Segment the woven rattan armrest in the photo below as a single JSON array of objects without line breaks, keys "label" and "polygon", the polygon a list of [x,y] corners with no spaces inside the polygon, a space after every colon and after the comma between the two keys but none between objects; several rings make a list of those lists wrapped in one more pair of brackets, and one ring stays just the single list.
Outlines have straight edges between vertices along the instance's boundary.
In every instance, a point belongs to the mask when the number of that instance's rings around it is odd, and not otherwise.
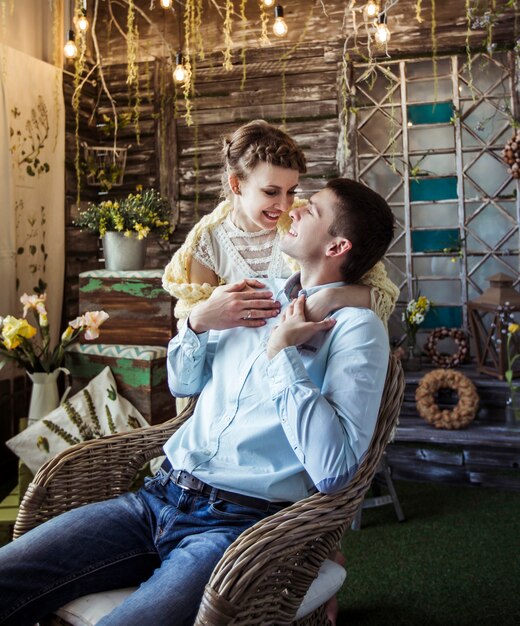
[{"label": "woven rattan armrest", "polygon": [[196,400],[192,398],[186,408],[177,416],[162,424],[108,436],[80,443],[69,448],[54,457],[41,467],[30,484],[21,503],[13,534],[15,538],[21,535],[43,522],[70,509],[89,503],[105,500],[129,491],[138,473],[148,461],[162,454],[162,446],[167,440],[193,412]]},{"label": "woven rattan armrest", "polygon": [[[249,528],[229,547],[216,567],[206,588],[195,626],[241,626],[257,624],[291,624],[305,594],[323,562],[337,546],[344,532],[353,519],[371,483],[391,433],[397,422],[404,393],[404,377],[400,363],[391,355],[376,428],[369,449],[345,491],[332,495],[316,494],[298,502]],[[327,623],[323,607],[301,623],[305,625]]]}]

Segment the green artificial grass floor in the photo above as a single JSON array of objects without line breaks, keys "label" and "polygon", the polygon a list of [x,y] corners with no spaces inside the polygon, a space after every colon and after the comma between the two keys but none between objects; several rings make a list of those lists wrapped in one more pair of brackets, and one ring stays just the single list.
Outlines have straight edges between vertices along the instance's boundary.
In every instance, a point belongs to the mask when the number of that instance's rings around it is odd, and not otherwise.
[{"label": "green artificial grass floor", "polygon": [[402,524],[397,521],[392,505],[364,510],[361,531],[347,531],[342,543],[342,551],[346,559],[347,579],[338,596],[339,603],[338,626],[392,626],[396,625],[445,626],[487,625],[516,626],[520,624],[520,493],[485,488],[415,483],[400,481],[395,485],[406,519]]}]

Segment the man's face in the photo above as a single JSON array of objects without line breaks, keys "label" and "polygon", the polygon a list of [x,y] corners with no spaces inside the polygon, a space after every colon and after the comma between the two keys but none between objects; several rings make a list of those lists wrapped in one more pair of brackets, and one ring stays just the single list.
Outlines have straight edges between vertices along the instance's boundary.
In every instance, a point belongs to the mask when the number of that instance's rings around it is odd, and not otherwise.
[{"label": "man's face", "polygon": [[289,212],[292,221],[291,228],[281,241],[281,249],[287,254],[297,260],[313,261],[322,260],[325,256],[327,248],[333,238],[329,231],[335,217],[334,208],[336,201],[335,193],[327,187],[310,197],[309,204],[299,208],[292,208]]}]

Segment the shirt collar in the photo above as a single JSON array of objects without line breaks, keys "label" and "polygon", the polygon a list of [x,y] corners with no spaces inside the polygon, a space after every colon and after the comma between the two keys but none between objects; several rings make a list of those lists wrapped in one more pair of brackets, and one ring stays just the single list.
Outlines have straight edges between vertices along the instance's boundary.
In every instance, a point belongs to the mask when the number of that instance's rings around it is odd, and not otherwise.
[{"label": "shirt collar", "polygon": [[339,281],[318,285],[304,289],[301,287],[300,276],[300,272],[295,272],[286,282],[282,290],[284,293],[288,301],[302,294],[303,294],[307,297],[320,290],[326,288],[340,287],[347,284],[343,281]]}]

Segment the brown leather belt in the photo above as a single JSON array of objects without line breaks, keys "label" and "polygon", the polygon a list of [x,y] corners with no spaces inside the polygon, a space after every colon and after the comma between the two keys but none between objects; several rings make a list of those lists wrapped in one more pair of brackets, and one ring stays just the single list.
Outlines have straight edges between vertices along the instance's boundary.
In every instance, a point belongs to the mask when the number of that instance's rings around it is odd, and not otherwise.
[{"label": "brown leather belt", "polygon": [[215,499],[217,499],[259,510],[263,512],[272,513],[276,512],[292,504],[292,502],[273,502],[259,498],[252,497],[220,489],[216,489],[207,484],[188,472],[181,470],[172,469],[169,459],[165,459],[161,468],[172,482],[182,488],[203,496],[208,497],[213,493]]}]

